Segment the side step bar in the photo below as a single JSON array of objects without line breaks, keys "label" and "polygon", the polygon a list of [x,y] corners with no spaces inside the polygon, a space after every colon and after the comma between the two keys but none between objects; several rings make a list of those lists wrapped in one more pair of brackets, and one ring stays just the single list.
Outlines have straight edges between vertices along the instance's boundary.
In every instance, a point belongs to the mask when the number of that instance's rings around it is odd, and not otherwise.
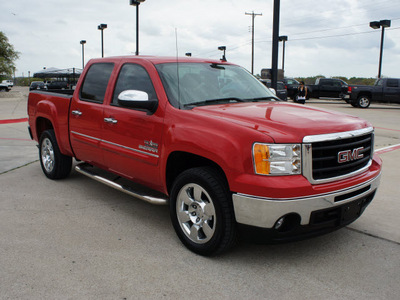
[{"label": "side step bar", "polygon": [[[168,202],[168,198],[163,194],[152,191],[145,187],[134,184],[132,186],[119,184],[115,181],[122,178],[118,177],[114,180],[107,178],[104,176],[100,175],[96,172],[97,170],[101,173],[112,175],[110,173],[106,173],[104,170],[98,169],[86,163],[82,163],[74,167],[76,171],[84,175],[108,186],[123,192],[141,200],[143,200],[152,204],[161,205],[166,205]],[[156,195],[150,195],[152,194],[158,194]]]}]

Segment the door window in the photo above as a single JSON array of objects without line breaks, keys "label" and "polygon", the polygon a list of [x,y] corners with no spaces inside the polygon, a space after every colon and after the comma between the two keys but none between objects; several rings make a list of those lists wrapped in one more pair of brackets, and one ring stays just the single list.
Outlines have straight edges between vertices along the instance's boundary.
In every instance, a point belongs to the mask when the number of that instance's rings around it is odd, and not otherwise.
[{"label": "door window", "polygon": [[108,84],[114,65],[111,63],[98,63],[92,65],[88,71],[84,80],[80,93],[80,99],[83,100],[92,102],[103,103],[106,91]]},{"label": "door window", "polygon": [[387,79],[387,87],[398,87],[398,80],[396,79]]},{"label": "door window", "polygon": [[142,66],[135,64],[125,64],[121,69],[118,77],[113,96],[112,105],[118,106],[118,95],[122,92],[126,90],[137,90],[147,92],[149,100],[153,100],[157,99],[157,97],[151,80],[148,73]]}]

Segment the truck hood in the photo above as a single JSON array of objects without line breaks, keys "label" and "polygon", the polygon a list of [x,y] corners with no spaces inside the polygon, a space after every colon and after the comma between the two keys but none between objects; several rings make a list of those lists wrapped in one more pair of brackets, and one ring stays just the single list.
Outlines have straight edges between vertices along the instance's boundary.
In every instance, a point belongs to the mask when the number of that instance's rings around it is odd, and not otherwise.
[{"label": "truck hood", "polygon": [[350,131],[364,128],[372,126],[368,122],[357,117],[332,111],[295,104],[283,102],[262,102],[257,103],[241,103],[221,105],[212,105],[193,108],[193,112],[204,114],[212,118],[216,118],[255,130],[270,136],[276,143],[298,143],[302,142],[304,136]]}]

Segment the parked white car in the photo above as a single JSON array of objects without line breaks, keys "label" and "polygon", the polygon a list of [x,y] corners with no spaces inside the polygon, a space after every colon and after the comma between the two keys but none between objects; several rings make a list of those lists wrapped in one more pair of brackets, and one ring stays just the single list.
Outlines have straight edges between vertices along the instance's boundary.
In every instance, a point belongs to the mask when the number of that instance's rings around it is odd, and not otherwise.
[{"label": "parked white car", "polygon": [[11,87],[13,87],[14,84],[12,80],[4,80],[3,79],[2,84],[5,84]]},{"label": "parked white car", "polygon": [[11,89],[12,85],[11,87],[8,83],[4,82],[8,80],[3,80],[0,84],[0,91],[4,91],[9,92],[7,91],[11,90]]}]

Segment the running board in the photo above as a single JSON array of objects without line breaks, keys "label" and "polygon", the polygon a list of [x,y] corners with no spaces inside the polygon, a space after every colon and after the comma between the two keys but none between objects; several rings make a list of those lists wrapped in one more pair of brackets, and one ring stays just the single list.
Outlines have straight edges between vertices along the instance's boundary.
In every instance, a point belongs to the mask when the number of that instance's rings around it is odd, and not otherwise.
[{"label": "running board", "polygon": [[[94,167],[86,163],[82,163],[74,167],[76,171],[84,175],[108,186],[123,192],[141,200],[143,200],[152,204],[161,205],[166,205],[168,202],[168,198],[164,195],[155,191],[149,189],[143,186],[132,183],[131,185],[123,185],[116,182],[118,180],[128,182],[128,180],[123,179],[117,175],[113,175],[105,171]],[[99,175],[99,173],[102,173],[116,177],[114,180],[105,177],[105,175]]]}]

